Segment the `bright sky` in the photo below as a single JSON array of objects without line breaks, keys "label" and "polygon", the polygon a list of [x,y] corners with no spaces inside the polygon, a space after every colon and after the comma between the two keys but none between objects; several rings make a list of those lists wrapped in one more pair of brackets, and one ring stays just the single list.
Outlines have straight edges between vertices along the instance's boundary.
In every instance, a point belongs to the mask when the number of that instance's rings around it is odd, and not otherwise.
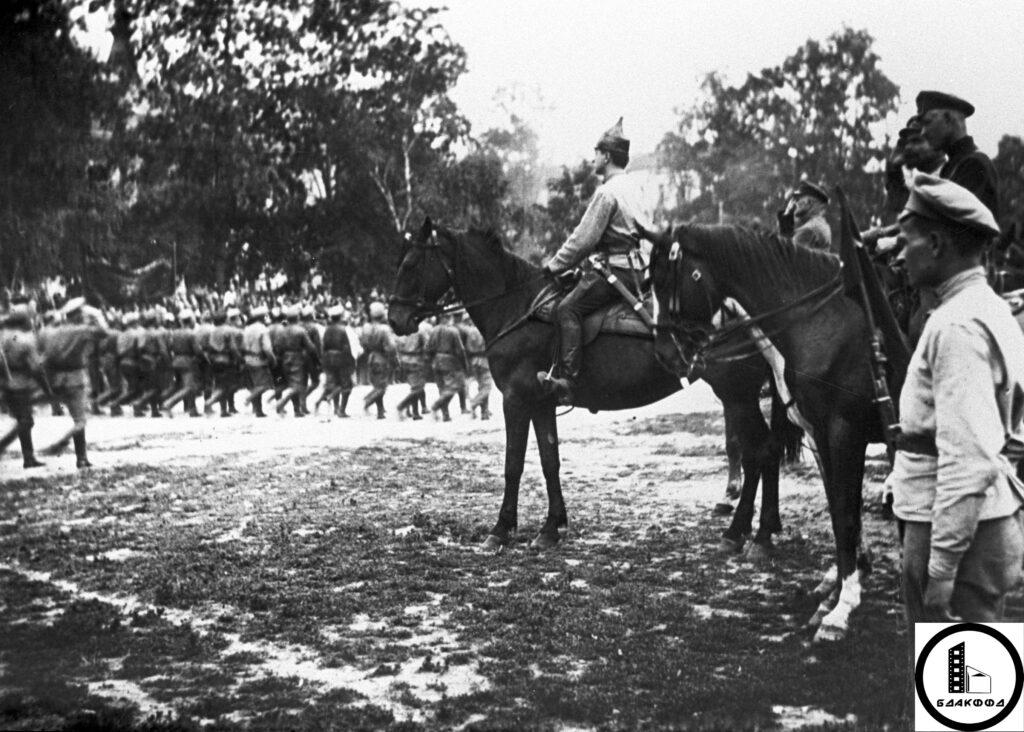
[{"label": "bright sky", "polygon": [[441,17],[451,36],[467,50],[469,68],[452,95],[479,133],[504,121],[493,100],[497,88],[517,86],[537,94],[544,104],[523,114],[540,135],[542,148],[551,163],[573,163],[589,155],[599,135],[621,115],[634,153],[652,151],[664,134],[675,126],[677,108],[690,106],[697,96],[699,81],[708,70],[722,71],[730,81],[741,82],[747,73],[781,63],[809,38],[822,40],[845,25],[872,33],[884,73],[900,87],[904,106],[889,127],[893,134],[913,111],[913,100],[920,89],[937,89],[963,96],[978,108],[967,127],[983,150],[993,156],[1002,134],[1024,135],[1024,2],[980,0],[957,4],[949,0],[863,0],[836,2],[778,0],[762,5],[734,0],[464,0],[404,0],[413,6],[448,5]]}]

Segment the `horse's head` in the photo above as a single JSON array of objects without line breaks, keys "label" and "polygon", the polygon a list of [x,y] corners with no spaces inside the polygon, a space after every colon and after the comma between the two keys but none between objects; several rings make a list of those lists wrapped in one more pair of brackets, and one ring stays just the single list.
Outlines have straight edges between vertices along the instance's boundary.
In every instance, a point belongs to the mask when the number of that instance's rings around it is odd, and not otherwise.
[{"label": "horse's head", "polygon": [[428,216],[418,233],[406,236],[405,248],[389,302],[389,321],[397,335],[405,335],[415,331],[420,320],[442,310],[440,302],[454,285],[455,235],[443,228],[434,225]]},{"label": "horse's head", "polygon": [[699,360],[700,349],[714,329],[713,320],[724,299],[706,265],[698,242],[689,227],[681,226],[653,238],[650,270],[652,279],[656,318],[656,356],[665,368],[681,377],[698,378],[703,365]]}]

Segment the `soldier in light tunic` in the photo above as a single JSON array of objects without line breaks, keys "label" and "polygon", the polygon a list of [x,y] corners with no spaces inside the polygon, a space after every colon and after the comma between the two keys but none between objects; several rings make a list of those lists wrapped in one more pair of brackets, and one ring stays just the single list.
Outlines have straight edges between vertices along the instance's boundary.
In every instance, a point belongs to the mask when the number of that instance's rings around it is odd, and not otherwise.
[{"label": "soldier in light tunic", "polygon": [[933,289],[939,302],[927,321],[912,358],[900,399],[900,428],[895,462],[890,481],[903,544],[903,590],[908,622],[945,622],[955,617],[972,622],[996,622],[1001,620],[1006,593],[1018,582],[1024,557],[1024,489],[1013,469],[1024,451],[1024,337],[1007,304],[989,287],[980,261],[986,244],[999,232],[991,211],[974,195],[954,182],[918,173],[900,220],[908,278],[913,287]]},{"label": "soldier in light tunic", "polygon": [[[603,184],[597,188],[580,223],[566,241],[545,266],[545,272],[553,278],[575,267],[592,255],[601,258],[620,280],[631,284],[637,277],[636,270],[646,266],[641,260],[640,236],[653,228],[644,212],[639,188],[624,171],[629,161],[629,140],[623,137],[622,119],[605,133],[594,148],[594,172],[603,178]],[[558,376],[542,371],[537,376],[543,386],[565,404],[572,403],[572,392],[582,364],[582,318],[622,297],[601,273],[588,268],[576,286],[558,305],[556,314],[560,337],[559,358],[560,372]]]}]

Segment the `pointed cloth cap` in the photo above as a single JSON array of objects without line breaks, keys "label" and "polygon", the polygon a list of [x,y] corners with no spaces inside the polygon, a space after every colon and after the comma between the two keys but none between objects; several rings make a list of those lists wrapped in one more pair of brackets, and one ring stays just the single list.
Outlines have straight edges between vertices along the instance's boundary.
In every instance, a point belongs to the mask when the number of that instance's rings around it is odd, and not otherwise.
[{"label": "pointed cloth cap", "polygon": [[949,180],[920,172],[914,178],[907,203],[899,218],[900,223],[912,215],[974,230],[992,236],[999,235],[1000,229],[991,212],[976,196],[965,188]]},{"label": "pointed cloth cap", "polygon": [[624,119],[620,117],[617,123],[604,133],[596,145],[596,149],[606,152],[616,152],[628,155],[629,153],[630,141],[624,137],[622,124]]},{"label": "pointed cloth cap", "polygon": [[934,109],[948,109],[960,112],[966,117],[970,117],[975,111],[974,106],[967,101],[953,95],[937,91],[922,91],[916,96],[917,114],[923,115]]},{"label": "pointed cloth cap", "polygon": [[386,308],[384,304],[378,301],[372,301],[369,306],[369,315],[370,319],[383,322],[386,316]]}]

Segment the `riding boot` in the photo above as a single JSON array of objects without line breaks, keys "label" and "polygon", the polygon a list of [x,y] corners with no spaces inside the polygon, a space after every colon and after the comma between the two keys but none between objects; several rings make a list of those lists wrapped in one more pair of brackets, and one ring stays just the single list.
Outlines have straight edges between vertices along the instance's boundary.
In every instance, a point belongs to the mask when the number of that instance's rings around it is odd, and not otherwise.
[{"label": "riding boot", "polygon": [[483,420],[489,420],[491,416],[489,409],[489,398],[484,398],[486,399],[481,400],[480,407],[480,418],[483,422]]},{"label": "riding boot", "polygon": [[457,391],[460,408],[462,414],[467,414],[468,412],[466,402],[466,391],[464,388]]},{"label": "riding boot", "polygon": [[86,445],[86,438],[84,429],[73,432],[73,440],[76,457],[76,467],[80,469],[91,467],[91,463],[87,460]]},{"label": "riding boot", "polygon": [[341,401],[339,417],[346,418],[348,417],[347,411],[347,407],[349,400],[351,392],[347,391],[342,393],[341,397]]},{"label": "riding boot", "polygon": [[44,464],[35,458],[34,450],[30,426],[18,426],[17,435],[21,446],[23,457],[23,467],[27,469],[44,466]]},{"label": "riding boot", "polygon": [[375,403],[377,410],[377,419],[381,420],[385,419],[385,412],[383,398],[383,394],[376,399]]}]

